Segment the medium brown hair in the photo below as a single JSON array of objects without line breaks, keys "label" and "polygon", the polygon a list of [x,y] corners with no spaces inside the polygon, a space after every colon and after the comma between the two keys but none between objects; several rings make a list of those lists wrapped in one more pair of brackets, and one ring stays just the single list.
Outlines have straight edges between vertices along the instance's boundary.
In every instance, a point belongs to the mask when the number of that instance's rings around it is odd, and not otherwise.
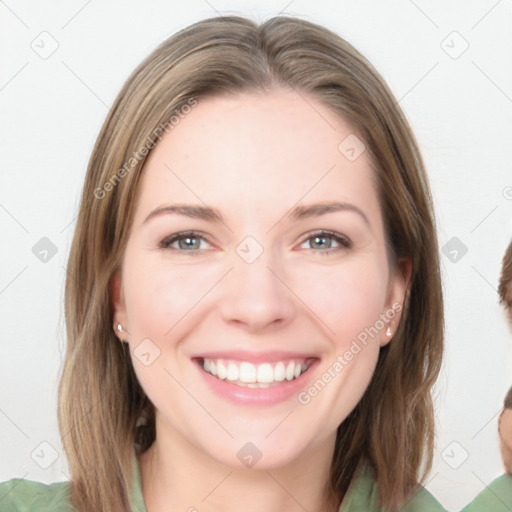
[{"label": "medium brown hair", "polygon": [[175,34],[160,45],[135,70],[121,89],[98,136],[88,167],[67,270],[65,301],[67,348],[59,390],[59,425],[71,472],[72,503],[80,512],[129,510],[133,452],[143,453],[155,439],[154,407],[141,388],[134,373],[127,345],[119,342],[113,331],[113,315],[109,283],[121,260],[133,218],[134,200],[145,159],[129,160],[179,111],[190,101],[216,95],[243,92],[268,92],[278,87],[316,98],[351,124],[365,144],[378,185],[390,262],[395,267],[400,257],[411,257],[412,271],[400,322],[393,340],[381,349],[374,375],[361,401],[338,428],[329,487],[340,504],[357,469],[365,462],[374,471],[381,506],[392,512],[423,482],[431,468],[434,445],[434,410],[431,392],[441,366],[444,328],[443,299],[432,200],[422,158],[410,127],[393,94],[373,66],[349,43],[326,28],[297,18],[277,16],[260,25],[240,16],[205,19]]},{"label": "medium brown hair", "polygon": [[507,248],[502,260],[501,272],[499,282],[498,291],[500,304],[504,306],[506,310],[508,320],[512,325],[512,241]]},{"label": "medium brown hair", "polygon": [[512,386],[508,391],[505,397],[504,402],[504,409],[512,409]]}]

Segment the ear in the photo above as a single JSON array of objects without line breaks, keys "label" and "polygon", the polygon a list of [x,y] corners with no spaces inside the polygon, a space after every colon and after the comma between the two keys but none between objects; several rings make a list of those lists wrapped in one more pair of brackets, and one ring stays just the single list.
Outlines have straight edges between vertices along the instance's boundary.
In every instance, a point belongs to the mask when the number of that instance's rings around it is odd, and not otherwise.
[{"label": "ear", "polygon": [[[113,321],[114,323],[113,328],[116,335],[121,341],[126,341],[123,333],[128,332],[127,323],[127,319],[125,302],[123,289],[122,286],[122,279],[121,270],[117,269],[112,276],[109,284],[112,303],[113,315]],[[118,331],[117,328],[118,323],[123,326],[123,331]]]},{"label": "ear", "polygon": [[[385,324],[380,337],[380,346],[384,346],[390,342],[397,330],[403,309],[412,272],[412,260],[408,257],[399,259],[396,268],[391,272],[388,288],[388,292],[384,310],[381,317]],[[391,334],[387,336],[388,328],[389,327]]]}]

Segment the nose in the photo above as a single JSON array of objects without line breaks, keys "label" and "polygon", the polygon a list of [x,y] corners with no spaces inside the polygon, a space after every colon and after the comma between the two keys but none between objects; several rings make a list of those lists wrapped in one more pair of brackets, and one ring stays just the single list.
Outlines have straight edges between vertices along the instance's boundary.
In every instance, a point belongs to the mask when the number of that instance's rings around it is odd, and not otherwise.
[{"label": "nose", "polygon": [[288,286],[286,272],[279,263],[278,258],[270,258],[270,251],[265,251],[253,262],[249,263],[235,254],[234,267],[223,282],[224,289],[222,294],[220,308],[224,321],[242,327],[249,333],[259,332],[266,329],[279,326],[281,328],[292,321],[296,313],[293,293]]}]

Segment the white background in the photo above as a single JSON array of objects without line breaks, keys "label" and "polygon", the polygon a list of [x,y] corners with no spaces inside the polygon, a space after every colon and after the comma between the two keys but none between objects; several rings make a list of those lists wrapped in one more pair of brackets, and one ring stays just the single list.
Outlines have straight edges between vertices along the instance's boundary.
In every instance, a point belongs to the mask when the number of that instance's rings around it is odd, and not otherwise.
[{"label": "white background", "polygon": [[[2,47],[0,73],[1,130],[0,215],[0,482],[16,476],[46,482],[69,479],[57,426],[56,407],[57,384],[64,352],[63,289],[66,262],[87,163],[96,135],[119,89],[133,68],[164,39],[195,21],[220,14],[244,14],[260,22],[280,13],[298,16],[333,29],[366,55],[388,82],[413,126],[427,165],[435,201],[440,246],[456,236],[468,249],[456,263],[441,255],[446,305],[446,358],[437,389],[437,457],[427,487],[448,510],[459,510],[493,479],[503,473],[497,435],[497,416],[507,389],[512,385],[512,336],[496,298],[501,259],[512,234],[512,160],[510,148],[512,129],[512,4],[507,0],[457,1],[299,1],[263,2],[211,0],[134,2],[85,0],[34,2],[7,0],[0,2],[0,35]],[[42,237],[49,237],[58,252],[44,264],[31,250]],[[45,60],[30,46],[50,48],[58,44],[56,51]],[[53,452],[57,459],[46,470],[39,466],[51,463]],[[467,51],[454,58],[468,44]]]}]

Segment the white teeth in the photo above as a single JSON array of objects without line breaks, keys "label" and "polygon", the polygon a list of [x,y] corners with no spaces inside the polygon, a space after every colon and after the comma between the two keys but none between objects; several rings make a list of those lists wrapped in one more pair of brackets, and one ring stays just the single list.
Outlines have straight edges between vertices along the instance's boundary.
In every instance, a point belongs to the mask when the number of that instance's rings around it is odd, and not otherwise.
[{"label": "white teeth", "polygon": [[261,383],[269,383],[273,382],[274,378],[273,377],[273,370],[270,364],[266,363],[258,366],[257,375],[257,381]]},{"label": "white teeth", "polygon": [[227,380],[234,381],[238,380],[239,376],[239,371],[237,366],[233,363],[229,363],[229,364],[227,368]]},{"label": "white teeth", "polygon": [[238,382],[240,383],[236,383],[240,386],[246,386],[252,388],[266,388],[270,387],[270,384],[266,383],[247,383],[249,384],[242,383]]},{"label": "white teeth", "polygon": [[285,367],[283,362],[279,362],[276,366],[274,370],[274,380],[280,382],[284,380],[285,378]]},{"label": "white teeth", "polygon": [[217,366],[217,374],[218,378],[222,380],[226,378],[227,376],[227,370],[223,363],[220,361],[218,361]]},{"label": "white teeth", "polygon": [[256,368],[253,364],[246,362],[241,362],[239,369],[239,377],[238,377],[241,382],[248,383],[255,383],[257,380],[257,375]]},{"label": "white teeth", "polygon": [[300,362],[291,360],[287,362],[280,361],[273,365],[269,363],[264,363],[257,365],[248,362],[244,362],[220,360],[214,360],[205,358],[203,362],[203,367],[206,372],[222,380],[227,380],[231,382],[244,387],[259,388],[268,387],[277,383],[285,381],[290,381],[297,378],[309,368],[310,360]]},{"label": "white teeth", "polygon": [[290,381],[293,379],[294,375],[294,368],[295,366],[293,362],[290,362],[287,367],[286,370],[285,376],[288,381]]}]

